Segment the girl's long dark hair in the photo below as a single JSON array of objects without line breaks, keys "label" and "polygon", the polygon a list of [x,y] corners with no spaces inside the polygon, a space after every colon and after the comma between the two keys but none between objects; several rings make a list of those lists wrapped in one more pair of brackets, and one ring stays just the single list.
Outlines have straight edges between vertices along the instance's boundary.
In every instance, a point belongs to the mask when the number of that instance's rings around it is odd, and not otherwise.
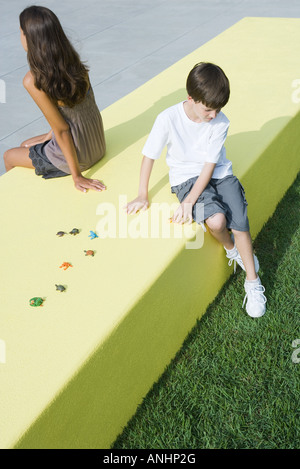
[{"label": "girl's long dark hair", "polygon": [[27,56],[29,65],[35,81],[35,86],[39,89],[44,91],[56,104],[60,101],[65,105],[72,107],[82,101],[86,94],[89,86],[88,75],[88,68],[82,63],[78,54],[66,36],[57,17],[52,11],[47,8],[39,6],[31,6],[23,10],[20,16],[20,26],[26,38],[27,44]]}]

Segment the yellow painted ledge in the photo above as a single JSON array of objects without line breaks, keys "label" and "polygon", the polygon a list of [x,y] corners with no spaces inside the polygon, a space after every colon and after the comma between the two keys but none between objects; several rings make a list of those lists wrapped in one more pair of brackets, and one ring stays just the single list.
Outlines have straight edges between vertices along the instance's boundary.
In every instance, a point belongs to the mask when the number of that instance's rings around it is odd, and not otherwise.
[{"label": "yellow painted ledge", "polygon": [[[188,333],[207,308],[231,273],[226,263],[223,250],[207,232],[201,249],[186,249],[187,237],[179,237],[181,228],[167,223],[163,214],[159,222],[153,215],[161,203],[174,204],[177,199],[170,193],[166,163],[163,158],[155,163],[150,192],[152,207],[143,214],[126,218],[119,206],[134,197],[137,191],[142,147],[157,114],[166,107],[186,98],[184,84],[189,70],[199,61],[214,61],[224,69],[231,82],[231,100],[224,110],[231,122],[226,148],[235,172],[246,188],[252,236],[256,236],[299,171],[299,94],[296,87],[300,68],[300,19],[245,18],[135,91],[103,111],[108,147],[107,157],[85,174],[104,180],[109,189],[104,193],[78,193],[69,177],[46,182],[29,170],[18,168],[0,178],[1,311],[0,316],[0,448],[108,448],[136,410],[138,405],[179,349]],[[29,299],[35,296],[45,297],[44,307],[30,308]],[[75,227],[81,230],[79,235],[57,238],[56,231],[70,231]],[[67,285],[67,290],[62,293],[55,291],[55,284]],[[83,255],[86,249],[94,249],[97,254],[93,258]],[[59,268],[63,261],[74,265],[66,271]],[[90,230],[98,230],[99,238],[90,240]],[[202,230],[198,228],[197,235],[201,244]],[[169,226],[170,238],[162,235]]]}]

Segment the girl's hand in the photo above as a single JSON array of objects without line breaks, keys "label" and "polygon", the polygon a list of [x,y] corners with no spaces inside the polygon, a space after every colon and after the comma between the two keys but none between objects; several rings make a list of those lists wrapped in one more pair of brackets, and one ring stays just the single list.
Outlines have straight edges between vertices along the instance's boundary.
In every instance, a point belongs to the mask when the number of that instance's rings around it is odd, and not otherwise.
[{"label": "girl's hand", "polygon": [[192,212],[193,204],[189,202],[182,202],[177,209],[171,219],[172,222],[182,224],[186,222],[188,222],[188,224],[191,224],[193,220],[192,216]]},{"label": "girl's hand", "polygon": [[132,213],[134,214],[136,213],[140,210],[144,210],[143,211],[147,209],[149,205],[149,202],[147,197],[138,196],[137,198],[130,202],[124,207],[122,208],[126,209],[128,215]]},{"label": "girl's hand", "polygon": [[83,192],[87,192],[90,189],[98,191],[102,191],[106,189],[106,186],[98,180],[85,178],[83,175],[74,178],[74,184],[76,188],[77,189]]}]

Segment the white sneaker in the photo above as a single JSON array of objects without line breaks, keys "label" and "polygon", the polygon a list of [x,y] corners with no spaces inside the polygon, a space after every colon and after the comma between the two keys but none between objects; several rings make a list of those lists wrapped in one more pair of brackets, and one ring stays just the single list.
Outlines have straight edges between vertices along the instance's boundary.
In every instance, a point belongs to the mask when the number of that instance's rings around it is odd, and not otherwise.
[{"label": "white sneaker", "polygon": [[[236,264],[239,264],[241,268],[245,271],[246,271],[241,257],[235,245],[233,250],[229,251],[225,248],[226,252],[226,256],[229,260],[228,264],[230,267],[234,261],[234,274],[236,271]],[[255,254],[253,254],[253,256],[255,268],[256,273],[258,273],[260,266],[259,267],[259,262]]]},{"label": "white sneaker", "polygon": [[266,310],[266,304],[267,300],[264,294],[265,289],[261,283],[259,277],[257,282],[250,282],[246,280],[244,286],[246,294],[243,303],[243,308],[246,301],[247,300],[246,306],[246,310],[249,316],[257,318],[263,316]]}]

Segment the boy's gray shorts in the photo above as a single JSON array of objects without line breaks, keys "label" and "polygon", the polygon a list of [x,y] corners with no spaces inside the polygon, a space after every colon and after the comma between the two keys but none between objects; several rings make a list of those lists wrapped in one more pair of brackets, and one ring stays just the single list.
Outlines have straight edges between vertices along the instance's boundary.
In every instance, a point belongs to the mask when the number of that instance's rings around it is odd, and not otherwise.
[{"label": "boy's gray shorts", "polygon": [[[198,224],[202,224],[206,219],[217,213],[223,213],[226,217],[228,229],[234,229],[238,231],[249,231],[249,222],[247,214],[247,201],[245,197],[245,192],[243,187],[236,176],[230,175],[220,179],[211,179],[210,182],[202,193],[193,207],[193,218]],[[180,203],[183,201],[190,192],[198,177],[194,177],[181,184],[171,187],[171,191],[176,194]]]}]

